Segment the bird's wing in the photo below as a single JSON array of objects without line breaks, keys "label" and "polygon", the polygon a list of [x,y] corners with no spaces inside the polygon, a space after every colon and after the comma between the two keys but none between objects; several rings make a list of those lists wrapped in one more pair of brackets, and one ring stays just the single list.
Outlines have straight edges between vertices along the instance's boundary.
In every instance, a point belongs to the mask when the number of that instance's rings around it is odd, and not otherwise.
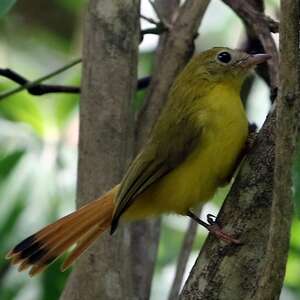
[{"label": "bird's wing", "polygon": [[[116,208],[113,217],[111,231],[112,232],[116,229],[119,219],[122,214],[135,200],[137,196],[147,189],[152,184],[157,180],[175,168],[186,159],[199,143],[201,139],[201,134],[202,128],[199,126],[195,126],[183,119],[174,126],[168,126],[164,128],[160,128],[161,132],[158,133],[159,137],[160,138],[152,137],[142,151],[135,159],[130,166],[121,184],[119,192],[116,201]],[[164,130],[167,134],[163,134]]]}]

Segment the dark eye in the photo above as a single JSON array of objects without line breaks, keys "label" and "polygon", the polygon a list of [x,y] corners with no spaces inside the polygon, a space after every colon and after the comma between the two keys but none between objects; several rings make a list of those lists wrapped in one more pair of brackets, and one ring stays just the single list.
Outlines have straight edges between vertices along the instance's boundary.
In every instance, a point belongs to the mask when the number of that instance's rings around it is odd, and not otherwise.
[{"label": "dark eye", "polygon": [[220,62],[225,63],[229,63],[231,60],[231,54],[227,52],[222,52],[218,54],[217,58]]}]

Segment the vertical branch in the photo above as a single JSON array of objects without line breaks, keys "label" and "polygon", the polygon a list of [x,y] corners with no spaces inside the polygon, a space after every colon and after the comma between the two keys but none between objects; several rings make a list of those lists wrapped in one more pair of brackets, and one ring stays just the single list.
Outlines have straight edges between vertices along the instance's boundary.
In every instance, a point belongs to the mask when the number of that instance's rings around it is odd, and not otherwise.
[{"label": "vertical branch", "polygon": [[[149,220],[141,221],[130,224],[131,246],[131,262],[134,272],[135,279],[133,283],[133,287],[136,291],[139,300],[146,300],[150,298],[151,288],[159,242],[160,232],[160,219]],[[172,17],[174,12],[177,11],[179,4],[177,0],[155,0],[156,7],[167,22],[171,22]],[[152,114],[152,109],[148,113],[149,117],[147,122],[143,121],[137,124],[135,129],[138,131],[144,129],[151,129],[155,121],[157,116]],[[135,138],[134,152],[138,152],[147,139],[146,130],[141,136],[140,134],[139,139]],[[159,45],[163,44],[164,39],[168,33],[160,35]],[[157,51],[155,57],[157,63],[160,63],[160,51]],[[161,97],[156,104],[159,109],[163,104],[163,100]]]},{"label": "vertical branch", "polygon": [[[179,10],[179,0],[156,0],[156,8],[160,11],[160,15],[171,24],[170,30],[161,36],[155,59],[155,65],[153,74],[145,101],[145,105],[139,115],[136,124],[136,141],[135,148],[136,152],[141,148],[147,139],[151,129],[158,116],[160,111],[163,106],[166,99],[169,88],[177,74],[187,62],[193,52],[193,41],[200,23],[208,5],[209,1],[188,0]],[[138,292],[140,299],[149,299],[151,283],[151,276],[153,275],[154,261],[156,257],[159,235],[159,221],[154,220],[134,223],[130,225],[131,230],[133,267],[136,269],[136,274],[139,274],[139,279],[135,281],[135,288]]]},{"label": "vertical branch", "polygon": [[267,255],[266,249],[268,240],[272,198],[274,163],[274,137],[275,114],[273,113],[266,121],[256,140],[255,144],[246,158],[235,180],[218,216],[218,220],[225,231],[238,237],[243,244],[239,246],[227,244],[218,240],[213,236],[209,235],[186,282],[179,300],[195,299],[202,300],[211,299],[238,300],[242,299],[247,300],[256,299],[253,295],[256,291],[261,274],[266,267],[265,262],[262,258]]},{"label": "vertical branch", "polygon": [[136,135],[138,142],[138,148],[140,148],[144,141],[145,137],[149,136],[153,119],[156,120],[165,101],[166,101],[168,92],[171,85],[179,71],[183,68],[191,56],[194,50],[193,41],[210,0],[187,0],[179,10],[178,15],[172,24],[171,28],[160,46],[159,53],[156,63],[150,86],[145,100],[145,104],[140,113],[137,122],[137,127]]},{"label": "vertical branch", "polygon": [[[85,23],[83,54],[83,70],[82,95],[80,105],[80,130],[77,201],[79,207],[90,200],[94,199],[120,181],[133,152],[133,117],[131,111],[131,100],[135,91],[139,34],[139,0],[114,1],[110,0],[90,0]],[[79,260],[72,273],[61,297],[62,300],[84,299],[127,300],[135,299],[136,293],[133,287],[133,271],[131,265],[130,236],[128,228],[121,226],[113,237],[108,234],[101,237]]]},{"label": "vertical branch", "polygon": [[168,298],[170,300],[175,300],[179,298],[181,286],[182,286],[183,279],[187,265],[193,246],[194,241],[196,237],[198,225],[194,220],[190,219],[189,224],[184,236],[177,262],[176,270],[175,272],[175,276],[171,287],[170,290]]},{"label": "vertical branch", "polygon": [[279,77],[280,81],[278,99],[277,97],[276,132],[275,162],[273,198],[270,231],[266,261],[267,266],[260,282],[260,286],[257,299],[274,299],[278,297],[282,287],[285,271],[286,262],[288,254],[290,234],[290,228],[292,220],[293,209],[292,200],[292,175],[291,171],[296,144],[297,131],[299,126],[300,116],[300,83],[299,72],[300,66],[299,57],[299,38],[300,0],[281,0],[281,9],[280,32],[280,68]]}]

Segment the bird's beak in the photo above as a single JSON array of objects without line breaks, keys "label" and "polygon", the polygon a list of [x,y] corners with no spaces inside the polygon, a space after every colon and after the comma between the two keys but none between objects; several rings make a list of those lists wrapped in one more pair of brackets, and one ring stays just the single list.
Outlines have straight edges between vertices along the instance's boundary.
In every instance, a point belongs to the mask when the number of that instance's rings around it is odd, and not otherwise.
[{"label": "bird's beak", "polygon": [[262,63],[266,61],[272,57],[270,54],[252,54],[254,55],[250,55],[243,61],[242,66],[245,67],[251,67]]}]

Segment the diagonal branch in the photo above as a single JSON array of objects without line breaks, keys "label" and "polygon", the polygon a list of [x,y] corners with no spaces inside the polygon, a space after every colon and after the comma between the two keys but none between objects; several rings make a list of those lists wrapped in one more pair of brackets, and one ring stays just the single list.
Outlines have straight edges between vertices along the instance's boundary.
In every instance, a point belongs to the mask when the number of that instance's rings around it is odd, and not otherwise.
[{"label": "diagonal branch", "polygon": [[[20,92],[24,90],[29,89],[41,83],[42,82],[47,80],[59,74],[76,65],[80,63],[81,61],[81,59],[79,58],[62,67],[61,67],[56,70],[52,72],[33,81],[29,82],[28,82],[17,88],[1,93],[0,94],[0,100],[2,100],[16,93]],[[9,73],[10,77],[12,77],[12,73]],[[21,79],[24,79],[23,76]],[[20,77],[19,80],[20,81]]]},{"label": "diagonal branch", "polygon": [[221,299],[228,300],[243,299],[247,300],[256,299],[253,295],[257,287],[260,276],[265,267],[263,258],[267,255],[266,251],[271,213],[273,181],[274,164],[275,120],[275,112],[268,119],[259,134],[253,147],[246,158],[218,216],[218,220],[222,225],[225,231],[236,236],[242,241],[243,245],[239,246],[231,245],[219,241],[214,237],[210,235],[206,241],[183,289],[180,300],[192,299]]},{"label": "diagonal branch", "polygon": [[[80,87],[72,86],[59,85],[39,84],[35,84],[24,77],[18,73],[10,69],[0,69],[0,75],[11,80],[16,83],[18,83],[22,87],[26,86],[30,86],[25,89],[32,95],[39,96],[50,93],[68,93],[79,94],[81,91]],[[147,76],[137,80],[137,90],[141,90],[146,88],[149,86],[151,78],[150,76]],[[18,90],[19,93],[23,90]]]},{"label": "diagonal branch", "polygon": [[[225,3],[233,9],[246,23],[251,24],[254,20],[258,21],[259,25],[259,26],[263,23],[266,25],[270,32],[274,33],[278,33],[279,31],[279,22],[278,22],[274,20],[270,17],[265,15],[262,11],[256,10],[250,3],[252,2],[247,1],[247,2],[236,0],[223,0],[224,4]],[[252,27],[255,27],[255,24],[252,24]]]},{"label": "diagonal branch", "polygon": [[[249,22],[247,23],[243,21],[245,26],[246,32],[247,37],[243,47],[241,48],[248,52],[260,53],[264,51],[264,48],[260,40],[257,36],[253,30],[252,25],[250,28]],[[258,75],[262,77],[269,86],[270,84],[270,80],[267,63],[265,63],[257,66],[256,71]],[[265,8],[264,5],[264,1],[262,0],[249,0],[248,3],[252,6],[255,11],[260,13],[263,14]]]},{"label": "diagonal branch", "polygon": [[[31,94],[37,96],[43,95],[49,93],[80,93],[80,89],[79,87],[71,86],[53,85],[43,84],[35,84],[35,85],[27,87],[27,91]],[[0,69],[0,75],[9,79],[16,83],[17,83],[21,86],[28,85],[32,82],[30,81],[21,75],[10,69]]]},{"label": "diagonal branch", "polygon": [[278,32],[278,24],[270,18],[265,16],[262,12],[255,9],[251,4],[246,1],[232,0],[223,0],[223,2],[233,9],[238,16],[246,23],[247,27],[251,28],[253,32],[260,41],[265,51],[266,52],[272,55],[272,59],[267,62],[269,71],[269,73],[273,75],[270,79],[270,83],[272,90],[278,86],[278,71],[279,59],[275,43],[271,35],[271,32]]},{"label": "diagonal branch", "polygon": [[[192,251],[192,249],[197,233],[198,223],[191,219],[189,222],[189,224],[184,236],[177,262],[176,270],[174,279],[171,287],[170,290],[168,299],[171,300],[175,300],[179,297],[184,275],[188,261],[189,258]],[[198,216],[201,212],[200,208],[197,214]]]},{"label": "diagonal branch", "polygon": [[257,292],[257,299],[261,300],[266,299],[274,299],[278,297],[282,286],[289,247],[290,229],[293,214],[292,193],[292,176],[291,171],[295,150],[300,118],[300,67],[299,32],[300,4],[300,0],[285,0],[281,2],[281,16],[280,39],[280,51],[281,57],[279,78],[280,82],[277,104],[276,125],[275,166],[274,175],[274,184],[270,228],[270,234],[267,247],[266,266],[259,282],[259,288]]},{"label": "diagonal branch", "polygon": [[[154,123],[158,116],[159,112],[163,106],[170,86],[174,80],[177,74],[187,62],[192,53],[195,33],[198,28],[209,1],[188,0],[182,8],[178,10],[179,0],[156,0],[156,8],[164,19],[172,23],[171,28],[160,37],[159,45],[156,53],[154,70],[152,79],[145,98],[145,105],[136,123],[136,138],[135,153],[139,150],[145,142]],[[158,235],[153,235],[153,230],[159,226],[158,222],[145,221],[131,225],[132,235],[132,243],[138,246],[141,255],[135,256],[134,264],[140,275],[140,279],[136,283],[136,290],[141,291],[140,299],[149,299],[150,291],[148,282],[152,283],[149,274],[153,275],[154,260],[153,251],[157,245],[157,239]],[[178,11],[178,18],[173,22],[174,14]],[[135,254],[137,246],[134,246],[132,250]],[[180,17],[180,22],[177,21]]]},{"label": "diagonal branch", "polygon": [[151,80],[152,84],[149,86],[148,93],[144,102],[145,103],[140,112],[137,119],[136,132],[136,137],[138,141],[138,148],[140,148],[149,134],[151,127],[147,124],[153,124],[153,120],[156,120],[167,97],[168,91],[173,81],[178,73],[188,61],[192,54],[194,49],[193,42],[207,7],[210,1],[206,0],[201,1],[197,0],[188,0],[178,10],[177,18],[173,22],[169,30],[159,46],[158,53],[158,58],[156,62],[154,73]]},{"label": "diagonal branch", "polygon": [[171,23],[170,24],[168,20],[166,20],[166,19],[161,12],[157,5],[157,3],[151,0],[148,0],[148,1],[152,7],[160,21],[161,25],[162,23],[164,27],[168,29],[171,29],[172,26]]}]

